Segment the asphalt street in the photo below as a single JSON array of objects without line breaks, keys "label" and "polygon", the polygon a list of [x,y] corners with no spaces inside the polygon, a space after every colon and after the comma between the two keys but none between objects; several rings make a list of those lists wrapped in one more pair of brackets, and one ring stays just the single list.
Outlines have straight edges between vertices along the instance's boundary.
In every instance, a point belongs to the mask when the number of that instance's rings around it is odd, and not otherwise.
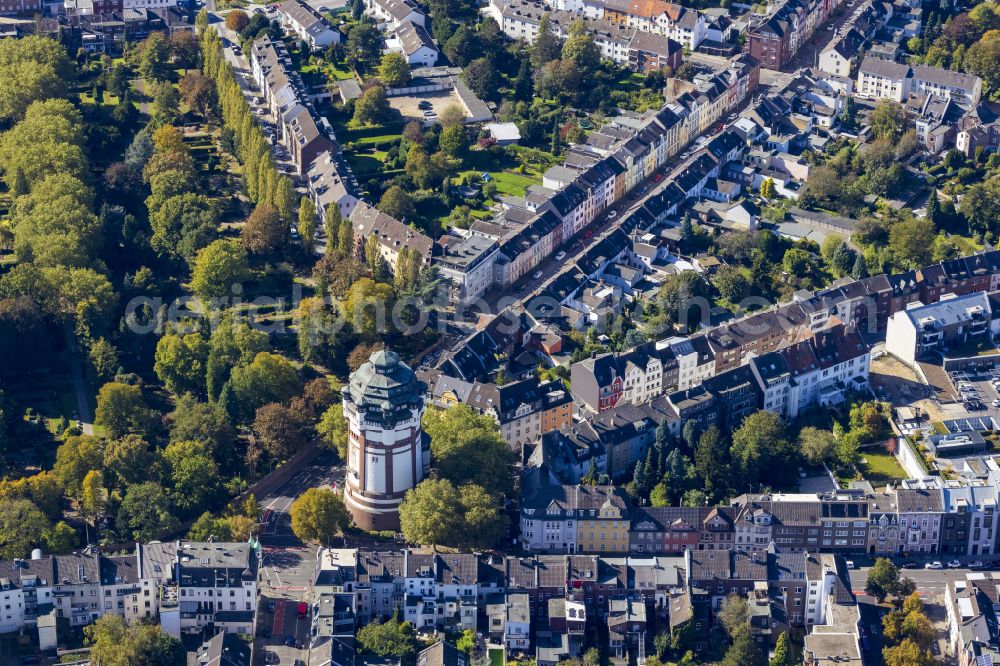
[{"label": "asphalt street", "polygon": [[[932,570],[920,568],[912,569],[899,569],[901,577],[912,579],[916,585],[917,591],[922,597],[931,596],[943,596],[947,583],[964,579],[971,570],[966,568]],[[850,571],[851,584],[855,595],[865,595],[864,589],[867,581],[869,567],[861,567]],[[1000,563],[994,563],[994,570],[1000,571]]]},{"label": "asphalt street", "polygon": [[261,663],[278,664],[309,663],[310,617],[308,608],[303,616],[299,604],[312,602],[312,586],[315,574],[317,547],[303,544],[292,532],[289,511],[292,502],[308,488],[327,488],[343,490],[345,468],[336,463],[332,452],[324,452],[277,490],[258,499],[263,510],[260,540],[263,552],[259,583],[261,589],[258,628],[258,654],[263,655]]}]

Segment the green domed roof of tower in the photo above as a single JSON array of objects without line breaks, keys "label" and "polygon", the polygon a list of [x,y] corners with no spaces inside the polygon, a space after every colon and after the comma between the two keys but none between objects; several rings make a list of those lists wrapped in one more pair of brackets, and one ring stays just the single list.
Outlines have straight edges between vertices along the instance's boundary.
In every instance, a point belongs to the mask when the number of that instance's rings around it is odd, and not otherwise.
[{"label": "green domed roof of tower", "polygon": [[372,354],[367,362],[362,365],[350,375],[349,383],[344,388],[345,397],[354,403],[360,410],[368,412],[370,418],[381,418],[373,412],[380,411],[386,416],[393,415],[397,410],[423,407],[425,385],[417,379],[413,371],[393,351],[381,350]]}]

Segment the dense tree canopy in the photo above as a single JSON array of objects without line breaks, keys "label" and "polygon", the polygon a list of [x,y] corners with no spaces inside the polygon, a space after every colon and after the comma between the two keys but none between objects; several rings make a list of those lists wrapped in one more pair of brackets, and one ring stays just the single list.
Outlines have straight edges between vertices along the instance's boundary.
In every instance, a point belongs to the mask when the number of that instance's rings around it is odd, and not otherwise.
[{"label": "dense tree canopy", "polygon": [[64,96],[67,91],[67,83],[73,76],[72,64],[63,46],[53,39],[33,35],[21,39],[3,40],[0,44],[0,118],[7,119],[20,117],[33,101]]},{"label": "dense tree canopy", "polygon": [[248,277],[249,271],[246,253],[236,242],[220,238],[198,252],[193,264],[191,287],[195,294],[207,305],[214,299],[224,299],[232,294],[233,287]]},{"label": "dense tree canopy", "polygon": [[428,408],[424,417],[424,428],[431,440],[431,452],[440,476],[458,486],[468,483],[474,483],[481,486],[494,495],[509,494],[513,489],[513,479],[510,473],[513,458],[510,449],[500,437],[495,421],[490,416],[477,414],[467,405],[458,405],[444,410]]},{"label": "dense tree canopy", "polygon": [[84,267],[90,263],[100,242],[99,219],[92,213],[93,192],[83,183],[72,175],[61,173],[55,173],[40,181],[29,194],[17,199],[14,217],[14,245],[18,258],[23,261],[31,261],[40,266]]},{"label": "dense tree canopy", "polygon": [[183,662],[185,653],[180,641],[167,635],[158,625],[142,623],[126,624],[122,617],[112,613],[101,615],[98,620],[84,628],[84,634],[91,647],[90,656],[91,660],[104,666],[133,666],[138,663],[147,666],[172,666]]},{"label": "dense tree canopy", "polygon": [[332,537],[348,528],[351,520],[343,501],[342,497],[328,488],[309,488],[292,503],[290,510],[292,529],[296,536],[307,542],[329,544]]}]

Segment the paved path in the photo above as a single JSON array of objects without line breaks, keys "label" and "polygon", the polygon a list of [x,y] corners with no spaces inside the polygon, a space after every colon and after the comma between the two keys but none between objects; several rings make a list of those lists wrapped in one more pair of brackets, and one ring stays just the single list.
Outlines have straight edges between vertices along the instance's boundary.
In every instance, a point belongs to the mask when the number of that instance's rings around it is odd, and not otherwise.
[{"label": "paved path", "polygon": [[91,414],[89,408],[88,393],[89,389],[82,364],[81,354],[72,331],[66,326],[65,331],[69,354],[72,378],[77,406],[78,419],[82,424],[82,430],[84,434],[90,435],[94,434]]}]

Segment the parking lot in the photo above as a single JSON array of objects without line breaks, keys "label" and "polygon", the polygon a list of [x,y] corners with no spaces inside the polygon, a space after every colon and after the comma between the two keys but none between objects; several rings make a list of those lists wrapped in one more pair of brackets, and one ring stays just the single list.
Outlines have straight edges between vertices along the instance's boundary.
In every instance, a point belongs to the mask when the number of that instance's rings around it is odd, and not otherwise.
[{"label": "parking lot", "polygon": [[949,374],[953,387],[955,400],[962,402],[967,411],[975,413],[986,411],[990,408],[1000,407],[1000,392],[998,388],[1000,384],[1000,370],[989,370],[986,374],[972,376],[964,372],[953,372]]},{"label": "parking lot", "polygon": [[[444,110],[452,105],[456,105],[464,111],[464,108],[457,93],[453,91],[448,91],[425,93],[414,95],[407,95],[393,96],[388,98],[390,106],[398,111],[405,119],[414,119],[429,122],[436,122]],[[424,109],[419,108],[420,103],[425,101],[429,103],[429,107],[426,111],[434,115],[426,115]]]}]

